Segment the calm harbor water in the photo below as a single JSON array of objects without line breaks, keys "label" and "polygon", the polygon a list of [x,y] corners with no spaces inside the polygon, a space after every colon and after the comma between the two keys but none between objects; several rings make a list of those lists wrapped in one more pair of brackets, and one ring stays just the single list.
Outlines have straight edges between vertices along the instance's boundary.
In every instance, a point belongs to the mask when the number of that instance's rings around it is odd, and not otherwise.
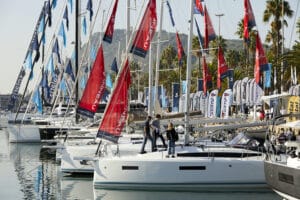
[{"label": "calm harbor water", "polygon": [[0,133],[0,199],[6,200],[31,199],[71,199],[84,200],[88,199],[107,200],[140,200],[144,199],[151,200],[153,199],[158,200],[183,200],[181,199],[192,200],[206,199],[213,200],[229,199],[236,200],[240,199],[247,200],[276,200],[281,198],[271,190],[267,188],[259,191],[254,191],[240,192],[236,191],[216,192],[181,192],[147,191],[108,190],[93,190],[92,177],[81,177],[79,178],[63,176],[60,172],[60,166],[55,161],[55,155],[48,152],[43,152],[40,144],[12,144],[8,142],[8,134],[4,128]]}]

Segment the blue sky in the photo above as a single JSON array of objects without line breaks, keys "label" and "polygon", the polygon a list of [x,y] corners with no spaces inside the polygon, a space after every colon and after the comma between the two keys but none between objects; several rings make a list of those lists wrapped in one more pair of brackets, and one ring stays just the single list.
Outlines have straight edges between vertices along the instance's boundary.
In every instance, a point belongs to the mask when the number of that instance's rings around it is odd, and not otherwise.
[{"label": "blue sky", "polygon": [[[19,71],[23,63],[28,46],[33,33],[33,30],[42,7],[44,0],[28,0],[24,1],[18,0],[0,0],[0,63],[1,67],[0,78],[0,94],[6,94],[11,92]],[[218,34],[219,24],[219,19],[214,15],[222,13],[220,30],[222,36],[226,39],[238,39],[235,34],[238,21],[242,19],[244,13],[243,0],[206,0],[206,4],[216,33]],[[176,27],[180,33],[188,33],[189,4],[190,0],[169,0],[171,6],[173,11]],[[255,15],[257,26],[263,41],[269,25],[262,22],[262,17],[266,1],[262,0],[251,0],[252,7]],[[295,32],[294,20],[299,17],[299,13],[296,13],[298,0],[287,0],[295,13],[294,17],[288,21],[289,27],[285,31],[285,47],[289,48],[298,36]],[[116,22],[116,28],[125,28],[125,16],[126,0],[120,0]],[[170,24],[169,15],[166,6],[164,8],[163,29],[174,31]],[[203,34],[203,17],[197,16],[200,28]],[[132,10],[133,22],[137,17],[139,12]],[[137,0],[136,10],[140,9],[142,0]],[[82,9],[86,8],[86,0],[82,0]],[[58,4],[64,4],[67,0],[58,0]],[[161,0],[157,0],[157,7],[159,8]],[[98,1],[94,1],[94,7]],[[135,6],[132,0],[132,6]]]}]

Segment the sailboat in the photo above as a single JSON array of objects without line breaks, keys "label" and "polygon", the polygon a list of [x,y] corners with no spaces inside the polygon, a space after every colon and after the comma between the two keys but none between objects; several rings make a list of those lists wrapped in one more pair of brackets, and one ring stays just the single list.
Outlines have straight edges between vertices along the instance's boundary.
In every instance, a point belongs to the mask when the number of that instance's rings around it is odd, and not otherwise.
[{"label": "sailboat", "polygon": [[[43,82],[44,76],[41,78],[40,74],[43,74],[44,66],[42,67],[41,72],[36,80],[32,99],[37,105],[39,112],[43,114],[39,116],[33,115],[28,115],[28,111],[31,103],[28,104],[26,112],[21,119],[18,118],[21,105],[31,79],[33,75],[33,68],[39,57],[39,49],[45,38],[45,33],[46,25],[52,23],[51,16],[52,9],[54,9],[54,2],[47,1],[44,5],[36,26],[30,48],[27,54],[26,63],[28,58],[30,67],[30,71],[19,107],[13,119],[8,121],[8,128],[10,133],[9,142],[39,142],[46,140],[53,139],[55,135],[65,133],[69,129],[80,129],[74,126],[74,120],[70,120],[65,117],[67,114],[72,115],[73,110],[70,106],[66,107],[59,106],[55,109],[55,103],[53,103],[53,112],[57,109],[63,110],[64,117],[56,117],[52,111],[50,115],[41,112],[43,112],[41,96],[39,94],[39,87],[44,84]],[[64,72],[74,76],[72,70],[72,66],[70,66],[70,60],[64,64],[61,59],[59,53],[58,40],[58,36],[62,35],[61,32],[64,32],[64,25],[63,20],[66,20],[66,25],[68,28],[68,16],[65,14],[61,18],[61,25],[57,35],[51,41],[49,47],[50,51],[49,62],[53,65],[53,54],[56,54],[57,61],[61,66],[66,64],[65,69],[60,69],[56,68],[54,73],[54,66],[53,69],[53,77],[55,77],[54,83],[55,90],[52,94],[54,98],[58,99],[59,95],[56,95],[56,93],[60,80],[62,84]],[[14,92],[18,92],[21,82],[20,76],[18,77],[12,97],[15,96]],[[35,58],[33,63],[31,63],[31,55],[34,50],[35,52]],[[39,42],[38,39],[39,31],[43,33]],[[65,11],[67,13],[68,7],[66,4]],[[42,64],[44,65],[44,56],[43,57]],[[63,37],[63,41],[65,44],[65,37]],[[25,71],[24,66],[21,70]],[[73,98],[70,96],[69,100]]]},{"label": "sailboat", "polygon": [[[95,188],[147,189],[151,189],[166,190],[164,189],[187,190],[212,187],[221,188],[236,187],[240,189],[259,187],[266,186],[263,169],[263,162],[264,156],[262,153],[241,149],[226,148],[212,149],[201,146],[192,146],[189,142],[188,128],[189,126],[189,115],[186,111],[185,122],[185,140],[183,145],[177,146],[175,150],[176,154],[175,158],[166,158],[167,152],[165,151],[154,152],[132,156],[101,157],[95,163],[95,168],[93,182]],[[190,0],[190,24],[188,40],[187,73],[186,80],[190,80],[191,54],[191,42],[193,30],[193,18],[194,0]],[[189,84],[188,82],[186,101],[186,108],[189,108]]]},{"label": "sailboat", "polygon": [[[106,156],[112,155],[129,154],[136,154],[142,141],[141,134],[133,134],[120,136],[123,128],[127,119],[128,109],[128,89],[131,83],[130,78],[129,60],[128,58],[124,61],[123,65],[118,74],[113,92],[110,97],[110,101],[107,105],[101,121],[99,129],[96,132],[98,136],[93,142],[88,142],[88,145],[74,146],[68,146],[62,151],[61,166],[61,171],[67,173],[93,173],[94,169],[92,161],[96,159],[95,155],[98,145],[100,145],[102,140],[103,139],[115,142],[118,141],[118,144],[104,145],[101,147],[107,150]],[[132,48],[133,51],[140,55],[145,56],[146,50],[136,40],[135,44],[137,48]],[[116,6],[119,1],[115,1]],[[99,142],[100,137],[101,141]]]}]

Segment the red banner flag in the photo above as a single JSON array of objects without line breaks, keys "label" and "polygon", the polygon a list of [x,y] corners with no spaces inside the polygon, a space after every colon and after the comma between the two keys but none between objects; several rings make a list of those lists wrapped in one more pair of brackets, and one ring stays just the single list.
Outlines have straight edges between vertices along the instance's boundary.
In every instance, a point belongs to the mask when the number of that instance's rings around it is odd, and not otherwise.
[{"label": "red banner flag", "polygon": [[217,84],[217,88],[220,89],[221,87],[221,82],[226,76],[227,78],[228,72],[228,67],[225,60],[223,52],[221,47],[219,45],[218,52],[218,71]]},{"label": "red banner flag", "polygon": [[151,41],[155,33],[157,24],[156,4],[156,0],[150,0],[148,4],[144,15],[139,28],[137,31],[137,33],[132,46],[130,52],[141,57],[145,58],[148,50],[149,50]]},{"label": "red banner flag", "polygon": [[253,12],[251,5],[249,0],[244,0],[244,22],[243,20],[244,24],[244,38],[245,42],[249,42],[249,30],[253,28],[255,26],[256,26],[255,18]]},{"label": "red banner flag", "polygon": [[203,55],[202,59],[203,77],[203,91],[206,96],[206,94],[209,87],[210,89],[212,82],[212,78],[208,71],[208,68],[205,57]]},{"label": "red banner flag", "polygon": [[117,142],[123,128],[125,124],[127,118],[128,108],[128,95],[129,87],[131,82],[130,73],[129,63],[128,59],[127,59],[118,79],[110,100],[108,104],[102,119],[97,135],[97,137],[106,139],[115,142]]},{"label": "red banner flag", "polygon": [[182,58],[184,54],[184,50],[182,46],[182,45],[178,32],[176,32],[176,36],[177,50],[178,59],[180,66],[182,62]]},{"label": "red banner flag", "polygon": [[84,91],[80,101],[77,109],[77,113],[88,117],[93,118],[94,115],[98,108],[98,105],[101,98],[105,89],[106,80],[105,77],[104,58],[102,44],[99,49],[88,80]]},{"label": "red banner flag", "polygon": [[203,1],[201,0],[195,0],[195,8],[197,12],[199,12],[203,17],[204,12],[203,7],[201,2]]},{"label": "red banner flag", "polygon": [[255,66],[255,70],[254,74],[256,83],[259,83],[260,81],[260,77],[261,71],[264,71],[268,69],[268,62],[262,45],[261,40],[258,33],[257,32],[256,39],[256,51]]},{"label": "red banner flag", "polygon": [[114,30],[115,18],[118,4],[118,0],[116,0],[114,5],[112,13],[106,29],[105,36],[104,34],[103,40],[109,43],[113,42],[112,41]]},{"label": "red banner flag", "polygon": [[204,17],[205,31],[204,48],[207,49],[209,48],[209,41],[213,40],[217,37],[216,36],[214,29],[212,25],[212,23],[207,10],[205,5],[204,9],[205,13],[204,11]]}]

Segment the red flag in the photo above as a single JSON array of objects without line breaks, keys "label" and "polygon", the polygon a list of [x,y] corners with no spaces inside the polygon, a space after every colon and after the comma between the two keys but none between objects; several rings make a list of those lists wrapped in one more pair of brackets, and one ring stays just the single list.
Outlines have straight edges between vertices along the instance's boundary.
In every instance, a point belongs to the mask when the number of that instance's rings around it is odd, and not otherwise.
[{"label": "red flag", "polygon": [[125,124],[127,118],[128,108],[128,95],[129,87],[131,82],[130,77],[130,71],[128,59],[127,59],[118,79],[110,100],[108,104],[102,119],[97,135],[97,137],[104,138],[111,141],[116,142],[118,139]]},{"label": "red flag", "polygon": [[204,12],[203,7],[201,1],[203,0],[195,0],[195,7],[199,13],[203,16]]},{"label": "red flag", "polygon": [[203,55],[202,60],[202,64],[203,68],[202,66],[203,72],[203,91],[205,95],[206,95],[208,88],[211,86],[212,82],[212,78],[208,71],[208,68],[205,57]]},{"label": "red flag", "polygon": [[102,96],[105,89],[106,80],[105,79],[105,75],[104,60],[102,44],[99,49],[88,80],[84,91],[80,101],[77,109],[77,113],[81,114],[88,117],[93,118],[95,112],[97,111],[99,102]]},{"label": "red flag", "polygon": [[254,16],[251,5],[249,0],[244,0],[244,38],[245,42],[249,42],[249,30],[255,26],[256,26],[256,24]]},{"label": "red flag", "polygon": [[114,5],[110,19],[108,23],[108,25],[106,29],[105,36],[104,34],[103,40],[109,43],[113,42],[112,41],[114,30],[115,18],[117,9],[118,1],[119,0],[116,0]]},{"label": "red flag", "polygon": [[266,57],[265,54],[260,38],[258,33],[257,32],[256,39],[256,53],[255,66],[255,70],[254,74],[256,83],[259,83],[260,79],[261,70],[262,71],[264,71],[268,69],[268,62]]},{"label": "red flag", "polygon": [[249,18],[248,11],[248,0],[244,0],[244,19],[243,24],[244,22],[243,26],[244,24],[244,41],[247,42],[249,41],[249,35],[248,22]]},{"label": "red flag", "polygon": [[178,32],[176,32],[176,36],[177,50],[179,64],[181,64],[182,58],[184,54],[184,50],[182,46],[182,45]]},{"label": "red flag", "polygon": [[219,90],[221,87],[221,83],[222,79],[223,79],[227,76],[228,68],[228,67],[225,60],[223,52],[221,47],[219,45],[218,52],[218,69],[217,86]]},{"label": "red flag", "polygon": [[205,5],[204,9],[205,13],[204,11],[204,17],[205,31],[205,35],[204,48],[207,49],[209,48],[209,41],[213,40],[217,37],[216,36],[214,29],[212,25],[212,23],[207,10]]},{"label": "red flag", "polygon": [[146,57],[147,51],[148,51],[150,47],[150,43],[155,33],[157,24],[156,5],[156,0],[150,0],[148,4],[144,15],[139,28],[137,31],[136,36],[135,38],[132,46],[130,52],[134,54],[142,57]]}]

